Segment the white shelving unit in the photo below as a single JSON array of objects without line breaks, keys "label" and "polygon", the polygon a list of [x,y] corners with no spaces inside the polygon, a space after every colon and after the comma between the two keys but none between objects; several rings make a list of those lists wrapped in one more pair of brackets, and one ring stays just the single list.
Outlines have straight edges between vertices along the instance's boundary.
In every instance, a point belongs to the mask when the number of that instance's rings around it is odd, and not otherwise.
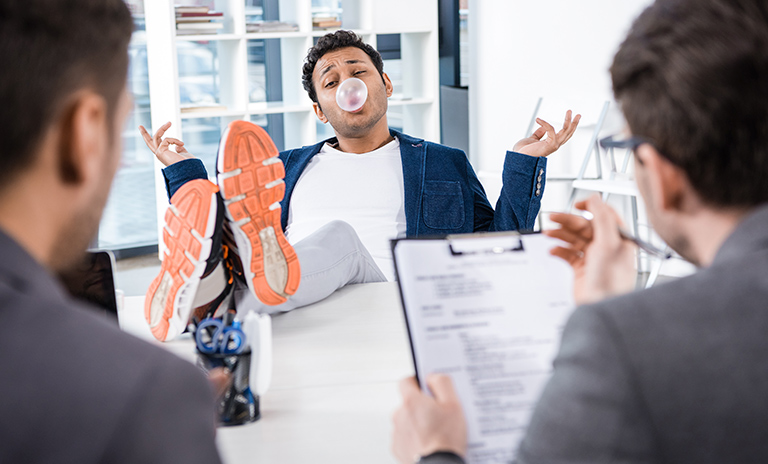
[{"label": "white shelving unit", "polygon": [[[215,0],[210,3],[215,10],[223,12],[223,28],[216,34],[176,35],[174,0],[145,0],[145,15],[152,130],[169,121],[173,123],[166,135],[184,140],[186,148],[205,162],[211,176],[216,147],[210,140],[233,120],[246,119],[263,125],[267,115],[282,114],[285,149],[313,144],[321,140],[312,104],[301,84],[301,68],[307,51],[319,37],[329,32],[312,29],[312,0],[279,0],[279,20],[298,24],[299,30],[290,32],[246,33],[246,8],[244,0]],[[375,48],[378,34],[400,34],[401,58],[397,67],[396,94],[390,101],[399,126],[408,134],[439,142],[439,75],[437,2],[430,0],[342,0],[342,28],[353,30]],[[282,93],[282,102],[264,101],[253,75],[252,61],[249,56],[260,40],[279,40]],[[156,176],[158,238],[161,234],[167,199],[158,162]],[[202,111],[182,112],[182,96],[186,99],[203,94],[203,101],[220,107]],[[212,69],[198,75],[194,71],[208,61]],[[385,72],[391,73],[385,60]]]}]

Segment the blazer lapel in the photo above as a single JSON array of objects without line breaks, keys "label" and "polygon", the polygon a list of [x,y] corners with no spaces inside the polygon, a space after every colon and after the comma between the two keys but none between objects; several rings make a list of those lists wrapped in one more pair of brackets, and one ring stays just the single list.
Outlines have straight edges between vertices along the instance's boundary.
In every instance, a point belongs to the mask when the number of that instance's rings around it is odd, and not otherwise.
[{"label": "blazer lapel", "polygon": [[417,139],[392,130],[391,134],[399,139],[404,182],[404,206],[406,218],[406,236],[411,237],[418,235],[419,228],[424,180],[426,157],[426,144],[423,139]]}]

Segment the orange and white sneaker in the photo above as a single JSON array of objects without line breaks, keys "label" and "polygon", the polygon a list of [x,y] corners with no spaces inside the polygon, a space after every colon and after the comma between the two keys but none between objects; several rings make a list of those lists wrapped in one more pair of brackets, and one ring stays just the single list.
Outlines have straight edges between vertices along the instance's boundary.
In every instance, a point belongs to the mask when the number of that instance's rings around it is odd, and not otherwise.
[{"label": "orange and white sneaker", "polygon": [[145,316],[156,339],[163,341],[171,340],[186,329],[193,309],[223,299],[231,283],[222,256],[222,242],[223,204],[216,185],[206,179],[195,179],[184,184],[171,198],[171,203],[165,215],[165,225],[163,229],[163,241],[166,248],[160,272],[150,285],[145,300]]},{"label": "orange and white sneaker", "polygon": [[250,122],[239,120],[229,124],[220,141],[217,159],[218,182],[225,206],[226,217],[232,230],[243,267],[243,274],[249,288],[260,301],[267,305],[277,305],[286,301],[288,297],[296,292],[300,283],[300,266],[297,256],[282,232],[280,203],[285,192],[284,176],[285,172],[276,147],[267,133],[259,126]]}]

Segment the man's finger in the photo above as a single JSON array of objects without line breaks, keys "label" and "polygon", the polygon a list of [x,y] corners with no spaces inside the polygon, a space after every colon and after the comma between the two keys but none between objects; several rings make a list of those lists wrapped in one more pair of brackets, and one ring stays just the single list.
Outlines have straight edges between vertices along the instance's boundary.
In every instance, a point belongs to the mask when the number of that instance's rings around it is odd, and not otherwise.
[{"label": "man's finger", "polygon": [[171,122],[169,121],[162,125],[157,131],[154,136],[154,138],[156,145],[160,145],[162,137],[167,130],[167,129],[171,127]]},{"label": "man's finger", "polygon": [[544,128],[548,136],[548,139],[555,143],[557,142],[556,137],[556,131],[552,125],[545,121],[537,117],[536,122],[539,124]]},{"label": "man's finger", "polygon": [[567,110],[565,120],[562,129],[557,133],[558,139],[559,139],[566,136],[571,128],[572,124],[572,110]]},{"label": "man's finger", "polygon": [[184,142],[178,139],[170,137],[167,137],[165,140],[169,142],[169,144],[174,144],[178,146],[183,146],[184,144]]},{"label": "man's finger", "polygon": [[563,228],[567,229],[572,232],[577,233],[586,239],[591,241],[592,235],[592,228],[589,220],[581,216],[563,213],[554,213],[550,215],[550,220],[558,224]]},{"label": "man's finger", "polygon": [[563,127],[564,130],[568,128],[570,126],[571,122],[572,114],[572,112],[569,108],[566,113],[564,122]]},{"label": "man's finger", "polygon": [[574,135],[575,131],[577,128],[581,118],[581,114],[578,114],[572,121],[570,126],[567,130],[563,136],[563,139],[561,140],[561,144],[563,144],[567,142]]},{"label": "man's finger", "polygon": [[550,237],[561,240],[582,251],[591,240],[579,234],[569,230],[562,228],[560,229],[547,230],[542,233]]},{"label": "man's finger", "polygon": [[554,256],[562,259],[572,266],[576,266],[584,257],[584,252],[575,250],[562,247],[555,247],[550,250],[550,254]]},{"label": "man's finger", "polygon": [[626,227],[626,225],[623,219],[613,208],[609,208],[614,218],[618,224],[622,227]]},{"label": "man's finger", "polygon": [[428,387],[438,402],[458,402],[458,396],[454,387],[450,376],[443,374],[431,374],[427,376],[426,381]]},{"label": "man's finger", "polygon": [[618,223],[612,208],[603,202],[599,195],[595,194],[586,201],[586,207],[594,216],[592,223],[596,239],[602,242],[611,242],[615,244],[621,240],[618,230]]},{"label": "man's finger", "polygon": [[546,130],[542,127],[540,127],[530,136],[533,138],[538,139],[536,140],[541,140],[544,135],[546,134]]},{"label": "man's finger", "polygon": [[595,193],[586,199],[575,202],[574,207],[579,210],[584,211],[589,217],[590,220],[593,214],[588,211],[588,204],[591,199],[595,197],[601,200],[600,194]]},{"label": "man's finger", "polygon": [[144,126],[140,125],[139,128],[140,133],[147,146],[154,152],[155,150],[155,145],[153,141],[151,136]]},{"label": "man's finger", "polygon": [[414,376],[402,379],[399,384],[400,393],[403,398],[408,398],[416,394],[420,394],[421,392],[419,386]]}]

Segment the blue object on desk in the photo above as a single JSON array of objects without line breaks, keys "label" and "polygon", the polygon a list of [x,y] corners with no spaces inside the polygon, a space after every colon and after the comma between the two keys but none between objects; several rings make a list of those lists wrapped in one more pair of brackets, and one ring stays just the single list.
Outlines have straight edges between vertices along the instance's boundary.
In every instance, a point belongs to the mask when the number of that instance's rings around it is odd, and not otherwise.
[{"label": "blue object on desk", "polygon": [[195,337],[197,348],[201,353],[208,354],[218,354],[233,355],[238,354],[244,350],[246,346],[246,338],[244,332],[241,330],[239,321],[235,321],[229,326],[225,326],[221,320],[210,318],[201,321],[196,330]]}]

